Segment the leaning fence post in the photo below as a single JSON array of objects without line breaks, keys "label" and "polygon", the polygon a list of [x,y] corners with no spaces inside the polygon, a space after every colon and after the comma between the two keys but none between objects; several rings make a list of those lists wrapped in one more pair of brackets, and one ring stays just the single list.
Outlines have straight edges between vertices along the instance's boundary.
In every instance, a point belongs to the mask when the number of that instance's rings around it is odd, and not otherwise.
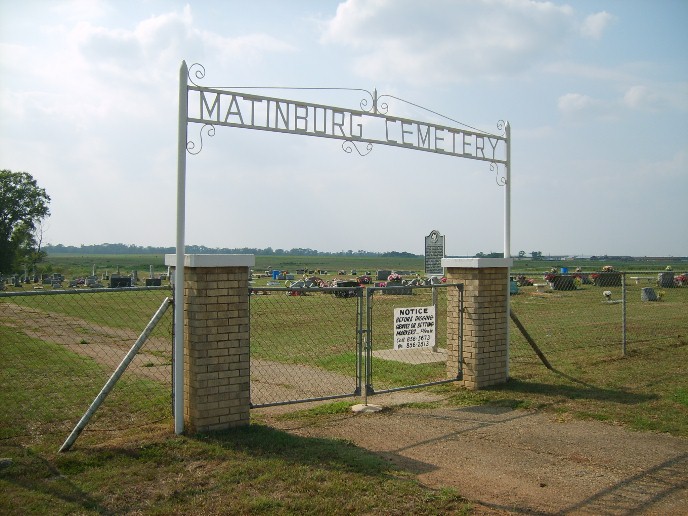
[{"label": "leaning fence post", "polygon": [[92,403],[84,415],[73,430],[59,450],[59,452],[64,452],[69,450],[80,434],[87,425],[92,417],[110,392],[149,336],[170,305],[170,298],[166,297],[156,313],[141,334],[115,371],[111,376]]}]

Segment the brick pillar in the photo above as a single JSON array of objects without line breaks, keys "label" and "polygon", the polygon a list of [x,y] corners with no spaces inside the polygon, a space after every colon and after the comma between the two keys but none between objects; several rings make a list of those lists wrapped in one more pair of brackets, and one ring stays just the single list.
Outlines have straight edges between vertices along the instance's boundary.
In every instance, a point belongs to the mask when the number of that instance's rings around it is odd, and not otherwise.
[{"label": "brick pillar", "polygon": [[[444,258],[442,262],[449,283],[464,283],[463,352],[463,387],[475,390],[488,386],[506,382],[508,378],[508,362],[509,318],[508,309],[510,259],[488,258],[460,259],[456,258]],[[458,345],[453,344],[448,351],[447,373],[450,378],[457,377]],[[448,338],[451,343],[458,343],[458,325],[452,322],[459,319],[455,312],[449,313]],[[453,307],[458,304],[458,300],[449,304]]]},{"label": "brick pillar", "polygon": [[[248,281],[250,267],[255,264],[254,255],[185,255],[184,282],[184,424],[186,432],[193,433],[215,431],[248,424],[250,403],[249,310]],[[175,262],[175,255],[166,255],[166,264],[173,266]]]}]

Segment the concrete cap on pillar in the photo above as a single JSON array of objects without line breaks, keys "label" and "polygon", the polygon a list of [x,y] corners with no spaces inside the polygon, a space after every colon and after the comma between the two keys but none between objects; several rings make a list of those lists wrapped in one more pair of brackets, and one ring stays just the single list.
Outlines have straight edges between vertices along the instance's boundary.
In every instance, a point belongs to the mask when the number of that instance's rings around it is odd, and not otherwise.
[{"label": "concrete cap on pillar", "polygon": [[447,268],[510,268],[513,264],[513,258],[450,258],[442,258],[441,263],[442,267]]},{"label": "concrete cap on pillar", "polygon": [[[184,266],[201,268],[206,267],[253,267],[255,264],[255,255],[249,254],[185,254],[184,259]],[[165,265],[172,266],[176,266],[176,254],[165,254]]]}]

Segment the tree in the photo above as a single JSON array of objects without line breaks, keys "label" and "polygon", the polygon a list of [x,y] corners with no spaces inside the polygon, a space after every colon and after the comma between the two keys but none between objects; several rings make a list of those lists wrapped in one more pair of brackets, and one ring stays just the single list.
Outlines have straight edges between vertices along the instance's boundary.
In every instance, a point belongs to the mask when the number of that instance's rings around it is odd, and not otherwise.
[{"label": "tree", "polygon": [[24,265],[35,265],[44,255],[39,247],[42,240],[42,221],[50,215],[49,206],[50,198],[43,188],[39,187],[36,181],[28,172],[13,172],[9,170],[0,170],[0,271],[7,273],[16,270]]}]

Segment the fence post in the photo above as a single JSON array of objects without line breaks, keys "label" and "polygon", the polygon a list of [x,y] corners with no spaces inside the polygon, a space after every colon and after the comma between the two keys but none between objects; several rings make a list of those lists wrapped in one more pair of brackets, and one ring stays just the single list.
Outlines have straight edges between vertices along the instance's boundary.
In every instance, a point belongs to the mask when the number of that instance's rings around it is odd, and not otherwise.
[{"label": "fence post", "polygon": [[[474,390],[492,385],[506,382],[508,378],[509,272],[513,260],[509,258],[473,258],[469,259],[451,258],[444,258],[441,265],[446,268],[448,283],[463,283],[463,385]],[[449,320],[448,324],[447,377],[456,377],[459,358],[458,336],[460,329]],[[455,320],[458,301],[450,303],[447,316]]]},{"label": "fence post", "polygon": [[621,273],[622,289],[622,356],[626,357],[626,342],[627,344],[626,325],[626,273]]},{"label": "fence post", "polygon": [[[249,255],[192,254],[184,256],[184,424],[186,431],[193,433],[215,431],[248,424],[250,408],[249,304],[248,283],[250,269],[255,263],[255,256]],[[175,265],[175,255],[166,255],[166,265]]]}]

